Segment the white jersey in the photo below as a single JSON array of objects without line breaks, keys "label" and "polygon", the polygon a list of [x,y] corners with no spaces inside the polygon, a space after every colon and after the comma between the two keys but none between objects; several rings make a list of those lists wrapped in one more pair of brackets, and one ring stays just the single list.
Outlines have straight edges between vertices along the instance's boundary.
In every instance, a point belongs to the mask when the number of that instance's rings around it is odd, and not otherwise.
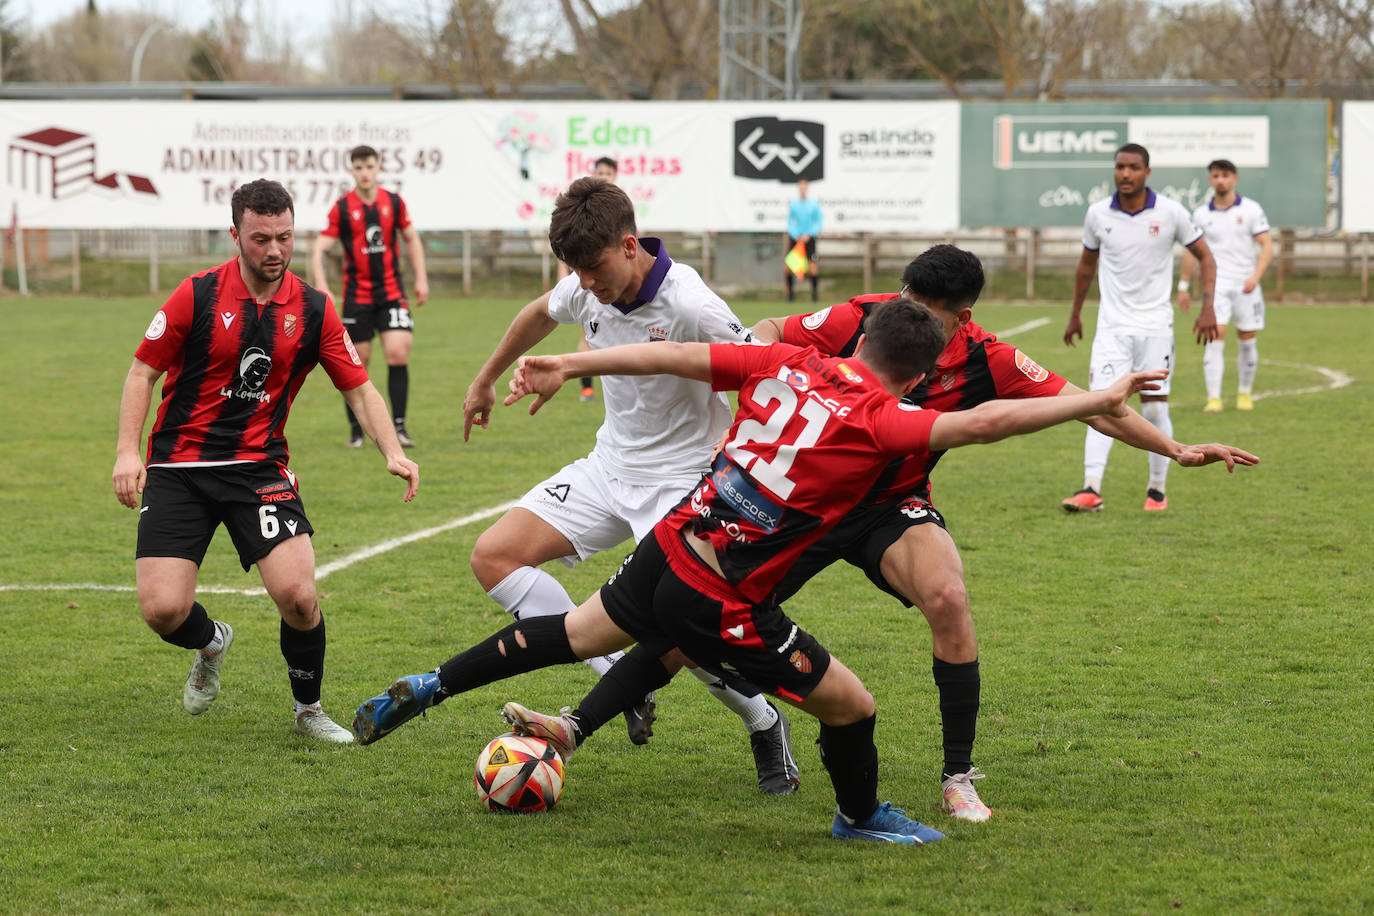
[{"label": "white jersey", "polygon": [[1121,210],[1118,194],[1090,205],[1085,219],[1083,244],[1086,249],[1099,252],[1098,279],[1100,302],[1097,331],[1130,336],[1171,336],[1173,316],[1171,297],[1173,282],[1174,244],[1190,245],[1202,237],[1202,231],[1194,225],[1188,212],[1182,205],[1147,188],[1144,208],[1134,214]]},{"label": "white jersey", "polygon": [[1193,220],[1202,230],[1216,263],[1218,281],[1242,282],[1254,273],[1257,263],[1257,247],[1254,240],[1271,229],[1263,209],[1258,202],[1237,194],[1235,202],[1227,209],[1216,209],[1213,202],[1197,207],[1193,213]]},{"label": "white jersey", "polygon": [[[601,383],[606,417],[598,432],[594,452],[603,464],[629,482],[652,482],[687,473],[705,473],[715,443],[730,424],[733,415],[726,394],[712,391],[710,384],[669,375],[650,376],[604,376]],[[747,342],[753,338],[726,303],[708,288],[693,268],[672,262],[659,239],[643,238],[639,243],[657,258],[633,308],[600,303],[590,291],[582,290],[577,273],[563,279],[553,289],[548,308],[550,316],[562,324],[580,324],[592,349],[656,341],[697,342]]]}]

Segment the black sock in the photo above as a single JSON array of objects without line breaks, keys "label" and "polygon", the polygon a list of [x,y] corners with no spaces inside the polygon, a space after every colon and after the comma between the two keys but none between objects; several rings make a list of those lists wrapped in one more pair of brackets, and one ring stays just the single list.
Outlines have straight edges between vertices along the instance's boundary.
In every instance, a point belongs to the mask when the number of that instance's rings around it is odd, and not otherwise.
[{"label": "black sock", "polygon": [[213,640],[216,634],[215,624],[209,617],[205,609],[197,602],[193,602],[188,616],[178,628],[167,634],[160,634],[160,638],[169,643],[185,649],[197,650],[205,647]]},{"label": "black sock", "polygon": [[878,753],[873,738],[876,716],[872,715],[849,725],[834,727],[821,723],[818,742],[823,763],[830,776],[840,812],[856,823],[867,820],[878,807],[877,790]]},{"label": "black sock", "polygon": [[294,629],[283,620],[280,627],[280,647],[287,664],[287,671],[294,700],[305,705],[313,705],[320,701],[326,642],[326,629],[322,614],[319,623],[314,629],[306,631]]},{"label": "black sock", "polygon": [[351,408],[345,403],[346,414],[350,426],[351,436],[355,438],[363,436],[363,434],[360,423]]},{"label": "black sock", "polygon": [[580,732],[579,745],[600,727],[643,700],[648,693],[667,684],[673,678],[656,653],[640,645],[636,646],[606,672],[571,714]]},{"label": "black sock", "polygon": [[980,702],[980,683],[979,664],[977,660],[966,663],[949,663],[933,656],[933,677],[938,690],[943,732],[944,762],[942,779],[954,774],[967,772],[972,766],[971,753],[975,738],[976,723]]},{"label": "black sock", "polygon": [[593,383],[592,377],[588,376],[580,377],[581,388],[585,390],[592,387]]},{"label": "black sock", "polygon": [[794,295],[794,275],[789,271],[786,275],[786,282],[787,298],[790,302]]},{"label": "black sock", "polygon": [[[455,656],[439,667],[438,673],[444,692],[453,695],[522,673],[557,664],[578,661],[570,646],[565,625],[566,614],[535,617],[514,622],[482,642]],[[515,636],[519,631],[524,641],[523,647]]]},{"label": "black sock", "polygon": [[813,303],[818,301],[818,275],[812,275],[810,278],[811,294]]},{"label": "black sock", "polygon": [[404,427],[406,415],[408,395],[408,365],[388,366],[388,391],[394,421],[397,427]]}]

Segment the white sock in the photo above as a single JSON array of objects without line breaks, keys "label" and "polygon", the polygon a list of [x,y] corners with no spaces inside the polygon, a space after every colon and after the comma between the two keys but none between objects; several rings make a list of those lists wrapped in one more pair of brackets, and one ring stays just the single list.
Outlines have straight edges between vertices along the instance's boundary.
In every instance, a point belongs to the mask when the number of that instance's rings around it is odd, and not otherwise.
[{"label": "white sock", "polygon": [[748,732],[752,733],[772,727],[777,722],[777,712],[767,702],[763,695],[748,697],[729,687],[720,678],[700,668],[688,668],[691,674],[706,685],[713,696],[737,714],[745,726]]},{"label": "white sock", "polygon": [[624,652],[618,651],[608,655],[594,657],[583,660],[583,663],[589,667],[599,676],[604,676],[617,661],[624,656]]},{"label": "white sock", "polygon": [[[1140,411],[1143,417],[1164,435],[1171,438],[1173,433],[1168,401],[1143,401]],[[1150,451],[1148,458],[1150,488],[1164,492],[1164,483],[1172,460],[1166,457]]]},{"label": "white sock", "polygon": [[1254,380],[1257,372],[1258,352],[1257,338],[1238,340],[1238,357],[1237,361],[1238,383],[1238,392],[1248,394],[1252,392]]},{"label": "white sock", "polygon": [[1086,431],[1084,457],[1085,486],[1089,486],[1088,481],[1096,481],[1097,486],[1091,487],[1100,494],[1101,481],[1104,476],[1109,453],[1114,442],[1113,438],[1106,435],[1089,426]]},{"label": "white sock", "polygon": [[322,709],[321,704],[318,702],[311,704],[305,704],[295,700],[294,705],[294,713],[297,718],[304,712],[311,709],[318,710]]},{"label": "white sock", "polygon": [[219,623],[215,622],[214,628],[215,634],[210,642],[199,650],[203,654],[207,656],[213,656],[222,651],[224,644],[223,629]]},{"label": "white sock", "polygon": [[486,593],[517,619],[569,613],[576,606],[559,581],[544,571],[533,567],[522,566],[511,573]]},{"label": "white sock", "polygon": [[1223,340],[1214,340],[1205,344],[1203,358],[1203,370],[1206,392],[1208,399],[1220,399],[1224,372],[1224,348],[1225,344]]}]

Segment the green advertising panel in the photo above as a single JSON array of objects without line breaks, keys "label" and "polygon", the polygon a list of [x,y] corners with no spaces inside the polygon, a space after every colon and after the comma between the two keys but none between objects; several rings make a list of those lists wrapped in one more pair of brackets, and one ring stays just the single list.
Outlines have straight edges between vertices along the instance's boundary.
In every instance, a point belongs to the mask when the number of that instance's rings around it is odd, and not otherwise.
[{"label": "green advertising panel", "polygon": [[1192,209],[1210,198],[1205,165],[1215,158],[1229,159],[1238,166],[1240,194],[1258,199],[1275,227],[1320,227],[1326,224],[1326,164],[1327,104],[1322,101],[1288,102],[1070,103],[967,103],[962,106],[961,224],[967,227],[996,226],[1050,227],[1082,225],[1086,206],[1114,193],[1113,164],[1115,150],[1127,142],[1139,143],[1150,151],[1150,187]]}]

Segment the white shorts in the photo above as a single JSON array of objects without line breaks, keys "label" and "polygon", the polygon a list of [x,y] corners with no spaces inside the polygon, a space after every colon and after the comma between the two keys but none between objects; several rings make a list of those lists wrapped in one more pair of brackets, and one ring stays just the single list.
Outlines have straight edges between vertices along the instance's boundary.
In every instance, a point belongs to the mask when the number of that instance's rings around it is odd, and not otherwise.
[{"label": "white shorts", "polygon": [[528,491],[516,505],[533,513],[565,536],[576,550],[576,554],[559,558],[560,562],[570,567],[593,555],[613,548],[632,537],[637,544],[663,516],[699,483],[705,470],[663,479],[650,484],[627,482],[617,478],[594,452],[587,457],[575,461]]},{"label": "white shorts", "polygon": [[1258,284],[1250,293],[1243,292],[1243,281],[1217,281],[1215,288],[1214,311],[1218,325],[1232,325],[1239,331],[1258,331],[1264,329],[1265,306],[1261,289]]},{"label": "white shorts", "polygon": [[[1122,376],[1135,372],[1174,368],[1174,341],[1172,337],[1165,337],[1121,335],[1099,332],[1094,337],[1090,359],[1089,390],[1107,389]],[[1149,392],[1150,397],[1169,395],[1171,378],[1158,381],[1159,389]]]}]

